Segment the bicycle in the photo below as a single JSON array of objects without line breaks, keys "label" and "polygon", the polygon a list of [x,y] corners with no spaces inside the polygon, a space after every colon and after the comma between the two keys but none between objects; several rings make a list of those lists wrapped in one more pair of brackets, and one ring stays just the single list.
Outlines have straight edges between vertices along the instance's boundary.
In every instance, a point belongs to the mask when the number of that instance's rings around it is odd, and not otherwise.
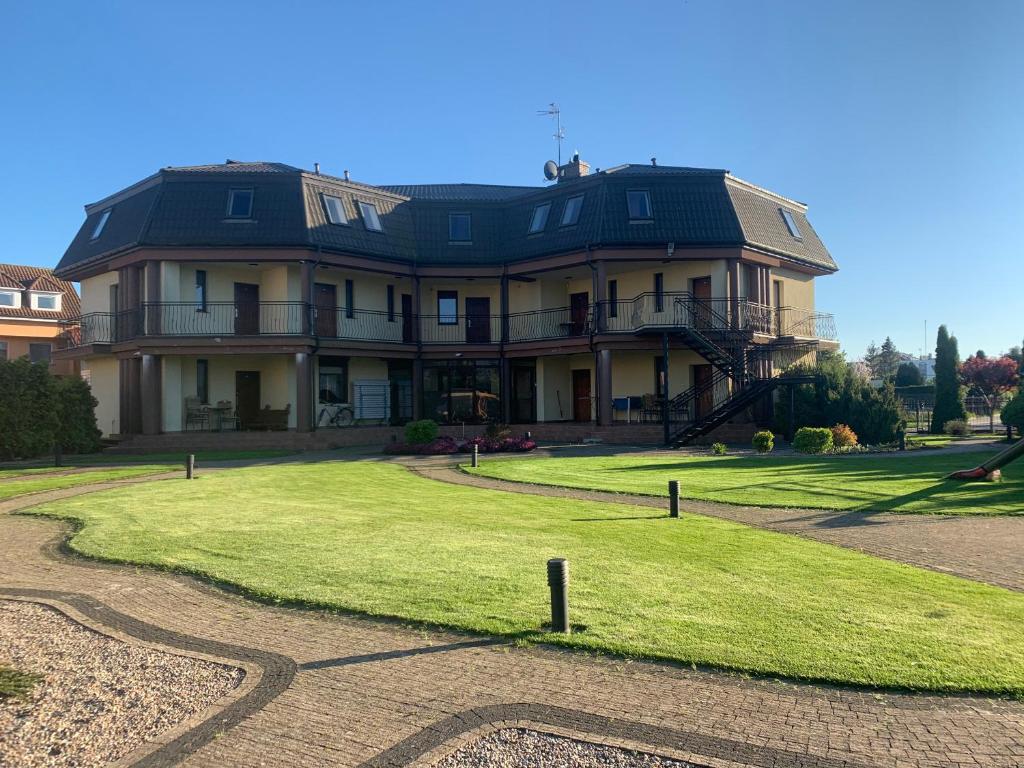
[{"label": "bicycle", "polygon": [[323,426],[344,427],[351,426],[354,422],[354,412],[352,406],[346,403],[339,404],[326,404],[321,410],[318,417],[318,426]]}]

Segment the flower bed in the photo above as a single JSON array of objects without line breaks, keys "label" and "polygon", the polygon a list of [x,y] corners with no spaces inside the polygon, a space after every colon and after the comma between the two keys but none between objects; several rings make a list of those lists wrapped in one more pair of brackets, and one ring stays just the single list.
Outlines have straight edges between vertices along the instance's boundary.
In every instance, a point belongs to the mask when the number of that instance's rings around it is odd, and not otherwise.
[{"label": "flower bed", "polygon": [[471,453],[475,444],[480,453],[518,452],[533,451],[537,446],[533,439],[508,437],[501,438],[475,437],[461,442],[450,436],[441,436],[429,442],[417,444],[409,443],[394,443],[385,447],[384,453],[394,455],[449,455],[457,453]]}]

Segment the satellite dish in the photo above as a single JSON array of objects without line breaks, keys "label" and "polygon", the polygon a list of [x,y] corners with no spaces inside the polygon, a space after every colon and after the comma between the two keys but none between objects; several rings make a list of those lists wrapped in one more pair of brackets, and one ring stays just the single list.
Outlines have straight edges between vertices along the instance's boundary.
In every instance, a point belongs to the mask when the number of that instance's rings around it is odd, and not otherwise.
[{"label": "satellite dish", "polygon": [[548,160],[544,166],[544,175],[546,179],[550,181],[556,179],[558,175],[558,167],[554,160]]}]

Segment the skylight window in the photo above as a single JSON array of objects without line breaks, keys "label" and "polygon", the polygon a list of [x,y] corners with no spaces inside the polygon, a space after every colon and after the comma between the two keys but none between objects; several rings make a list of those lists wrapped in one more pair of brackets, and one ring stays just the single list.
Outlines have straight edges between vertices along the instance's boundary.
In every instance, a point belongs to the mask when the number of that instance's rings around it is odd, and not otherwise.
[{"label": "skylight window", "polygon": [[91,240],[95,240],[99,238],[103,231],[111,214],[112,209],[108,208],[101,213],[92,233]]},{"label": "skylight window", "polygon": [[649,192],[646,190],[630,190],[626,192],[629,218],[636,221],[651,220],[653,217]]},{"label": "skylight window", "polygon": [[561,226],[569,226],[577,224],[582,207],[584,196],[580,195],[567,199],[564,207],[561,222]]},{"label": "skylight window", "polygon": [[449,241],[466,243],[472,241],[471,230],[471,215],[467,213],[451,213],[449,216]]},{"label": "skylight window", "polygon": [[348,220],[344,210],[343,204],[340,198],[322,193],[321,197],[328,221],[333,225],[348,225]]},{"label": "skylight window", "polygon": [[551,207],[551,203],[544,203],[538,205],[534,208],[528,232],[528,234],[533,234],[541,232],[545,229]]},{"label": "skylight window", "polygon": [[382,228],[377,209],[375,205],[367,202],[359,201],[358,203],[359,211],[364,223],[365,228],[369,231],[382,232]]},{"label": "skylight window", "polygon": [[229,192],[227,217],[232,218],[247,219],[251,218],[252,212],[254,193],[252,189],[231,189]]},{"label": "skylight window", "polygon": [[780,207],[780,212],[791,235],[795,238],[802,239],[802,236],[796,221],[792,214],[789,210]]}]

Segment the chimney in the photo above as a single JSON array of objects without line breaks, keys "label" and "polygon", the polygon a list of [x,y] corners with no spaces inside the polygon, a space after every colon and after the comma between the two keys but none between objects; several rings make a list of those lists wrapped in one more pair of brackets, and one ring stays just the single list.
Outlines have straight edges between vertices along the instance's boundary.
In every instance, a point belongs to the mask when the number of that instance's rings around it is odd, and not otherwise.
[{"label": "chimney", "polygon": [[560,182],[572,180],[580,178],[589,174],[590,168],[589,163],[581,160],[577,151],[568,163],[559,167],[558,172],[558,181]]},{"label": "chimney", "polygon": [[320,164],[316,161],[314,164],[314,172],[316,175],[320,175]]},{"label": "chimney", "polygon": [[348,169],[344,169],[344,180],[346,181],[350,181],[350,173]]},{"label": "chimney", "polygon": [[653,167],[657,167],[657,158],[655,157],[651,157],[650,160],[651,160],[651,164]]}]

